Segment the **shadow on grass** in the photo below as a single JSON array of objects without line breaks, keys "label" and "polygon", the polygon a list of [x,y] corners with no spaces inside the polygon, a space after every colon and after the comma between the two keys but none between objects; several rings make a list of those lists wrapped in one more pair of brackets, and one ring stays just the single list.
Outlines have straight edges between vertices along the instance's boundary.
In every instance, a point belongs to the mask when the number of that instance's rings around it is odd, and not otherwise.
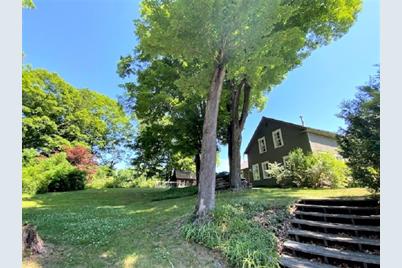
[{"label": "shadow on grass", "polygon": [[[213,255],[203,252],[201,257],[197,255],[199,250],[184,240],[180,233],[180,227],[194,209],[196,199],[194,189],[181,188],[174,191],[157,189],[150,190],[136,189],[123,189],[89,190],[76,192],[52,193],[23,198],[24,202],[36,202],[38,206],[24,207],[23,212],[23,219],[37,226],[39,233],[46,243],[54,244],[54,254],[38,260],[39,264],[45,267],[77,267],[85,264],[90,267],[172,267],[208,267],[216,267]],[[322,197],[360,195],[367,194],[362,190],[331,190],[275,189],[260,188],[236,192],[226,191],[217,193],[217,206],[229,203],[245,201],[267,202],[273,207],[285,206],[294,200],[304,197]]]},{"label": "shadow on grass", "polygon": [[150,200],[152,201],[159,201],[171,199],[176,199],[184,197],[196,195],[198,193],[198,189],[197,186],[190,186],[192,187],[176,188],[171,188],[165,191],[161,192],[155,197]]}]

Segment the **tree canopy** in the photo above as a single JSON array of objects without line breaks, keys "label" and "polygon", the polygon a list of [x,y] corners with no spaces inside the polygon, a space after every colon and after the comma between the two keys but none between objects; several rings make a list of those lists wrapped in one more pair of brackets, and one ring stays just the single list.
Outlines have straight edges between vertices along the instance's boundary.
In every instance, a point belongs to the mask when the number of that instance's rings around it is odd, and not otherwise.
[{"label": "tree canopy", "polygon": [[22,7],[25,8],[30,9],[34,9],[36,7],[34,2],[32,1],[34,0],[22,0]]},{"label": "tree canopy", "polygon": [[[125,77],[132,74],[136,74],[136,82],[128,82],[123,85],[126,91],[123,101],[127,110],[131,112],[137,123],[138,129],[132,147],[135,151],[134,164],[139,167],[154,174],[160,173],[156,170],[162,170],[168,173],[173,169],[180,169],[199,170],[199,156],[201,148],[202,129],[205,106],[205,97],[198,90],[190,90],[184,85],[178,85],[179,76],[194,72],[197,67],[193,65],[190,66],[170,57],[152,60],[140,60],[137,56],[137,63],[142,61],[141,68],[133,67],[135,59],[130,56],[121,59],[118,66],[118,72],[120,76]],[[220,133],[221,141],[225,135],[225,130],[221,128]]]},{"label": "tree canopy", "polygon": [[76,89],[55,73],[51,73],[43,69],[32,69],[25,66],[22,76],[23,149],[32,148],[43,154],[47,155],[56,151],[61,151],[63,147],[78,144],[84,144],[90,146],[92,150],[101,161],[109,162],[118,160],[125,144],[132,131],[131,123],[120,105],[114,100],[104,95],[88,89]]},{"label": "tree canopy", "polygon": [[[136,32],[139,38],[138,50],[151,57],[170,56],[188,63],[200,61],[204,70],[190,77],[181,77],[180,80],[190,81],[195,85],[203,81],[210,81],[204,120],[202,145],[199,196],[195,214],[201,219],[215,206],[215,157],[217,118],[222,86],[226,78],[240,81],[246,78],[251,88],[264,89],[282,80],[284,75],[295,66],[315,48],[343,35],[353,23],[361,6],[361,0],[344,1],[340,0],[314,1],[266,0],[253,1],[249,0],[236,1],[228,0],[179,0],[173,1],[143,0],[141,11],[141,19],[136,21]],[[277,67],[278,73],[273,72]]]},{"label": "tree canopy", "polygon": [[340,153],[347,161],[352,170],[353,177],[359,184],[373,189],[378,192],[380,188],[380,76],[379,73],[374,77],[367,84],[358,88],[358,92],[354,100],[345,101],[342,105],[339,117],[345,120],[346,128],[340,130],[338,137],[339,145],[341,150]]}]

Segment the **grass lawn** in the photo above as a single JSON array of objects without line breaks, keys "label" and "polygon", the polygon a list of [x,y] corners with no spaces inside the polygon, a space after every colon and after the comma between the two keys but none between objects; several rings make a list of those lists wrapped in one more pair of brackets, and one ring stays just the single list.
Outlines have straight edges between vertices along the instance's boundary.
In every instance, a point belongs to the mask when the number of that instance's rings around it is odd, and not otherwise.
[{"label": "grass lawn", "polygon": [[[196,200],[196,196],[187,196],[179,198],[162,200],[166,194],[164,189],[143,189],[134,188],[128,189],[87,190],[74,192],[58,193],[50,193],[31,197],[23,195],[23,222],[28,222],[36,225],[40,235],[50,249],[44,257],[36,258],[26,258],[23,267],[177,267],[217,267],[226,265],[217,254],[202,247],[185,241],[180,233],[179,227],[187,218],[193,210]],[[333,190],[277,189],[259,188],[237,193],[229,192],[217,193],[217,206],[241,200],[266,200],[274,206],[286,206],[297,198],[315,198],[349,196],[364,196],[370,193],[364,189],[358,188]]]}]

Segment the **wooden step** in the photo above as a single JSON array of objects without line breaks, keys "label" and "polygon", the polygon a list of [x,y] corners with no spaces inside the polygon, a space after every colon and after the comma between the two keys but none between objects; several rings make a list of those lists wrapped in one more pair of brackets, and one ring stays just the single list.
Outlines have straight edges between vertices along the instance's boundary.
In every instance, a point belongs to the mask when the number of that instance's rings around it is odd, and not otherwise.
[{"label": "wooden step", "polygon": [[315,227],[328,228],[339,229],[344,230],[363,231],[376,232],[380,232],[380,227],[377,226],[359,225],[344,224],[338,223],[330,223],[318,221],[305,220],[299,219],[293,219],[289,222],[296,224],[299,224],[311,226]]},{"label": "wooden step", "polygon": [[357,244],[375,246],[380,246],[380,240],[373,239],[369,239],[356,237],[352,237],[342,236],[334,234],[327,234],[318,232],[314,232],[305,230],[295,229],[290,229],[287,234],[318,239],[326,240],[330,241],[346,243]]},{"label": "wooden step", "polygon": [[336,268],[336,266],[329,265],[321,263],[310,261],[306,259],[299,258],[285,254],[281,256],[280,260],[280,264],[285,267],[290,268]]},{"label": "wooden step", "polygon": [[296,203],[295,206],[298,207],[313,208],[332,209],[352,210],[379,210],[379,207],[372,207],[354,206],[337,206],[325,205],[307,204],[302,204]]},{"label": "wooden step", "polygon": [[341,204],[346,205],[365,206],[378,206],[379,204],[379,200],[374,198],[327,198],[325,199],[303,199],[298,201],[298,203],[305,204],[315,204],[328,205],[332,205]]},{"label": "wooden step", "polygon": [[297,242],[288,240],[282,245],[286,248],[297,251],[303,252],[309,254],[331,258],[341,260],[379,265],[380,263],[380,256],[363,253],[337,249],[307,244]]},{"label": "wooden step", "polygon": [[380,215],[363,215],[343,214],[335,214],[316,212],[311,212],[299,211],[295,211],[294,214],[299,215],[313,216],[331,218],[335,218],[352,219],[371,220],[378,220],[380,219]]}]

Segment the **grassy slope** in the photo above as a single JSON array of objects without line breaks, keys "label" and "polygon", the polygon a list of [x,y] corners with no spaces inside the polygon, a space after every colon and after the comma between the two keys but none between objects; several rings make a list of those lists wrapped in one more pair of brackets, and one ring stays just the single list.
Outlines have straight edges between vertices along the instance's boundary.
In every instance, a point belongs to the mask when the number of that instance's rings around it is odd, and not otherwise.
[{"label": "grassy slope", "polygon": [[[44,258],[36,259],[25,262],[25,266],[32,266],[36,263],[48,267],[172,267],[215,267],[217,259],[202,248],[185,242],[179,232],[178,227],[192,211],[197,197],[193,196],[157,201],[150,200],[163,198],[163,189],[108,189],[106,190],[91,190],[63,193],[51,193],[32,197],[24,196],[23,201],[23,221],[32,223],[37,226],[40,234],[46,243],[50,243],[51,253]],[[286,206],[295,199],[303,197],[314,198],[344,196],[361,196],[369,194],[365,189],[315,190],[287,189],[252,189],[240,193],[224,192],[218,194],[217,199],[218,206],[238,199],[257,200],[269,200],[273,206]]]}]

